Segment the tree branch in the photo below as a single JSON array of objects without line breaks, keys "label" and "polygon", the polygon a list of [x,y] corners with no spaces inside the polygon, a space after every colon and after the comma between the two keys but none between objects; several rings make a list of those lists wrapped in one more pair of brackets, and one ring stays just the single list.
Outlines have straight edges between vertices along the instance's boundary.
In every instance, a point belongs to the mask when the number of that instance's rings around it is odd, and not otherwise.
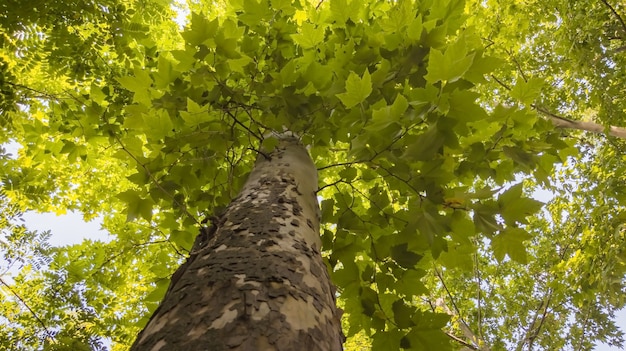
[{"label": "tree branch", "polygon": [[38,322],[43,328],[48,336],[52,338],[54,338],[53,334],[48,328],[44,322],[38,315],[19,294],[12,289],[11,286],[6,283],[1,277],[0,280],[0,284],[6,287],[9,292],[19,300],[22,305],[26,307],[26,308],[31,314]]},{"label": "tree branch", "polygon": [[[569,119],[558,115],[551,112],[546,109],[535,104],[531,104],[530,106],[548,118],[556,128],[569,129],[574,129],[599,134],[603,134],[622,139],[626,139],[626,128],[613,126],[608,126],[608,132],[606,126],[592,122],[578,121]],[[507,90],[512,90],[509,86],[500,80],[496,76],[492,75],[490,76],[500,85]]]},{"label": "tree branch", "polygon": [[610,136],[622,139],[626,139],[626,128],[613,126],[609,126],[608,129],[604,126],[593,122],[577,121],[566,118],[555,114],[543,108],[533,104],[531,106],[539,112],[548,117],[549,120],[553,123],[556,128],[573,129],[599,134],[607,134]]},{"label": "tree branch", "polygon": [[[450,300],[454,309],[454,312],[450,311],[450,310],[442,299],[442,308],[450,315],[455,316],[460,320],[459,326],[465,337],[469,339],[475,350],[483,350],[490,351],[490,349],[482,338],[480,338],[471,330],[469,326],[463,318],[460,313],[460,311],[454,300],[454,299],[445,282],[439,270],[435,266],[434,268],[436,275],[440,281]],[[481,346],[480,344],[485,344],[485,346]]]},{"label": "tree branch", "polygon": [[447,331],[444,331],[445,334],[450,338],[456,342],[457,342],[470,349],[475,350],[480,350],[478,347],[470,343],[469,343]]},{"label": "tree branch", "polygon": [[552,290],[548,289],[547,295],[542,300],[534,315],[533,319],[528,327],[524,336],[520,341],[516,348],[517,351],[523,350],[524,345],[528,344],[529,350],[532,350],[532,345],[537,337],[544,323],[547,313],[548,308],[551,301],[552,295]]},{"label": "tree branch", "polygon": [[137,164],[141,166],[148,176],[151,182],[168,197],[172,199],[173,203],[184,213],[197,224],[201,226],[201,224],[196,217],[189,212],[184,204],[176,200],[174,196],[169,193],[159,182],[150,171],[146,165],[139,161],[139,159],[129,151],[121,140],[117,135],[113,134],[114,139],[115,139],[123,151],[131,157]]},{"label": "tree branch", "polygon": [[616,10],[609,4],[607,0],[601,0],[602,3],[609,8],[612,13],[616,16],[618,20],[621,24],[624,31],[626,34],[626,24],[622,17],[618,14]]}]

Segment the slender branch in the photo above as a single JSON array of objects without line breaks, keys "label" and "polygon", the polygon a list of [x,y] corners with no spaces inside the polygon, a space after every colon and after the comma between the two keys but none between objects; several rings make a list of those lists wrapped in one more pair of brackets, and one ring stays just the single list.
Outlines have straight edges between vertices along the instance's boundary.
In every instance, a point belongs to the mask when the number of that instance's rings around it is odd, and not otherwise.
[{"label": "slender branch", "polygon": [[26,90],[30,92],[38,94],[40,96],[33,96],[36,98],[45,98],[47,99],[60,101],[61,100],[75,100],[79,102],[79,103],[83,103],[74,97],[70,95],[69,97],[60,97],[53,94],[47,93],[21,84],[9,82],[4,82],[9,85],[14,87],[14,88]]},{"label": "slender branch", "polygon": [[575,351],[581,351],[583,348],[583,341],[585,340],[587,332],[587,327],[589,323],[590,317],[591,311],[590,313],[588,306],[585,311],[586,312],[585,314],[583,326],[581,328],[580,338],[576,341],[578,341],[578,346]]},{"label": "slender branch", "polygon": [[537,337],[546,320],[546,318],[548,314],[548,308],[551,302],[552,296],[552,290],[551,288],[547,299],[547,300],[544,305],[543,312],[539,322],[539,324],[535,329],[535,330],[531,336],[529,342],[529,347],[533,348],[532,347],[532,345]]},{"label": "slender branch", "polygon": [[528,81],[528,79],[522,68],[520,63],[519,62],[515,57],[512,52],[511,52],[507,50],[505,51],[508,53],[515,64],[517,68],[521,75],[522,79],[526,82]]},{"label": "slender branch", "polygon": [[326,184],[323,186],[318,188],[318,191],[317,189],[316,194],[323,190],[324,189],[328,187],[335,186],[335,185],[340,183],[344,183],[346,182],[342,179],[340,179],[332,183]]},{"label": "slender branch", "polygon": [[529,325],[523,338],[521,339],[516,348],[517,351],[521,351],[526,343],[528,345],[530,350],[532,350],[532,344],[539,334],[541,328],[544,322],[547,315],[547,311],[552,295],[552,291],[550,288],[546,295],[542,300],[534,315],[533,319]]},{"label": "slender branch", "polygon": [[480,350],[480,348],[470,343],[469,343],[447,331],[444,331],[444,332],[448,337],[457,342],[470,349],[475,350]]},{"label": "slender branch", "polygon": [[172,200],[187,216],[193,220],[196,224],[201,225],[201,224],[196,218],[196,217],[191,214],[184,205],[177,201],[174,196],[173,196],[165,189],[163,187],[149,170],[146,165],[139,161],[136,156],[131,153],[125,146],[121,140],[118,136],[114,134],[113,136],[120,146],[124,152],[126,152],[136,163],[142,167],[150,179],[153,184],[167,196],[172,199]]},{"label": "slender branch", "polygon": [[626,33],[626,24],[622,17],[618,14],[616,10],[609,4],[607,0],[601,0],[602,3],[609,8],[612,13],[616,16],[622,27],[625,33]]},{"label": "slender branch", "polygon": [[494,75],[491,75],[491,76],[496,82],[507,90],[509,91],[513,89],[505,83],[503,82]]},{"label": "slender branch", "polygon": [[226,108],[221,110],[223,111],[232,118],[235,123],[239,125],[243,128],[251,135],[252,135],[259,140],[263,140],[264,139],[260,136],[259,136],[248,127],[238,120],[236,116],[228,109],[227,110]]},{"label": "slender branch", "polygon": [[412,190],[420,199],[421,200],[423,200],[425,196],[422,194],[412,185],[408,182],[412,179],[406,180],[400,177],[393,173],[385,167],[381,165],[375,165],[379,168],[387,172],[388,175],[399,180]]},{"label": "slender branch", "polygon": [[319,171],[335,167],[344,166],[349,166],[357,164],[367,163],[372,161],[371,159],[369,160],[361,160],[345,162],[338,163],[320,167],[316,169]]},{"label": "slender branch", "polygon": [[[461,329],[466,337],[470,340],[476,343],[477,339],[475,334],[471,330],[461,315],[460,311],[458,307],[441,274],[435,265],[434,270],[451,302],[454,309],[455,313],[454,313],[459,320]],[[453,313],[448,313],[451,314]]]},{"label": "slender branch", "polygon": [[271,156],[268,154],[260,150],[258,150],[252,147],[248,147],[247,150],[250,150],[255,152],[261,155],[267,160],[271,160]]},{"label": "slender branch", "polygon": [[319,171],[329,168],[339,166],[347,166],[351,165],[364,163],[371,162],[377,157],[385,151],[389,151],[393,145],[404,137],[408,133],[410,129],[416,126],[418,124],[413,124],[415,125],[410,126],[398,136],[393,139],[390,144],[385,147],[379,151],[374,151],[374,153],[369,159],[338,163],[325,166],[316,169]]},{"label": "slender branch", "polygon": [[20,295],[12,289],[10,285],[5,282],[1,277],[0,280],[0,284],[6,287],[10,293],[18,299],[23,306],[25,306],[32,315],[38,322],[43,328],[48,336],[50,337],[54,337],[52,332],[48,329],[47,325],[44,322],[38,315]]},{"label": "slender branch", "polygon": [[477,309],[478,331],[479,335],[482,340],[484,340],[482,321],[482,281],[479,266],[478,256],[475,252],[474,256],[475,268],[475,272],[477,280]]}]

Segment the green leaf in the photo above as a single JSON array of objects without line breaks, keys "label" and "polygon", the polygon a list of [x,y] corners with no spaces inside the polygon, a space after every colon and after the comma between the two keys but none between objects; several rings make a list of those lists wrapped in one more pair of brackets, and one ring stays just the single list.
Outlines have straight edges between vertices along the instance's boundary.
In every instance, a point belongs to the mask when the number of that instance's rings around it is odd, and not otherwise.
[{"label": "green leaf", "polygon": [[532,237],[528,232],[520,228],[508,228],[491,239],[491,246],[496,259],[501,262],[507,254],[512,260],[524,264],[528,263],[527,254],[523,241],[531,239]]},{"label": "green leaf", "polygon": [[175,71],[173,67],[172,62],[164,55],[160,55],[158,59],[158,69],[154,76],[155,86],[158,88],[165,88],[171,83],[179,76],[179,72]]},{"label": "green leaf", "polygon": [[357,169],[353,167],[346,167],[339,172],[339,175],[342,179],[343,180],[347,182],[352,181],[357,175]]},{"label": "green leaf", "polygon": [[89,92],[90,96],[88,97],[100,105],[103,105],[105,102],[105,100],[108,95],[104,93],[103,89],[102,89],[97,85],[94,83],[92,83]]},{"label": "green leaf", "polygon": [[407,36],[411,39],[415,41],[420,41],[423,30],[423,23],[422,14],[420,13],[417,17],[412,19],[408,27],[407,32]]},{"label": "green leaf", "polygon": [[189,98],[187,98],[187,111],[181,111],[179,112],[182,118],[188,126],[196,126],[206,121],[207,119],[207,115],[208,107],[203,107],[199,105]]},{"label": "green leaf", "polygon": [[369,73],[366,69],[363,75],[360,79],[354,72],[351,72],[346,81],[346,87],[345,85],[346,92],[344,93],[337,94],[337,96],[342,102],[346,108],[351,108],[362,102],[371,94],[372,90],[371,78]]},{"label": "green leaf", "polygon": [[290,60],[280,71],[280,77],[282,80],[282,84],[285,85],[290,85],[298,78],[299,72],[297,72],[296,67],[296,60]]},{"label": "green leaf", "polygon": [[408,250],[408,244],[404,243],[391,247],[391,258],[397,263],[401,266],[405,268],[414,268],[417,263],[421,260],[423,256],[415,253],[415,252]]},{"label": "green leaf", "polygon": [[350,18],[354,23],[358,17],[358,14],[361,8],[361,2],[357,0],[331,0],[330,2],[331,18],[335,26],[341,28],[345,28],[347,22]]},{"label": "green leaf", "polygon": [[369,316],[373,316],[376,309],[376,305],[378,304],[378,300],[377,293],[372,289],[368,287],[361,287],[360,292],[360,298],[362,310],[365,315]]},{"label": "green leaf", "polygon": [[410,161],[428,161],[434,159],[439,152],[443,145],[445,140],[444,136],[439,132],[437,127],[433,125],[424,132],[416,137],[407,148],[407,149],[402,157]]},{"label": "green leaf", "polygon": [[544,206],[542,202],[527,197],[523,197],[522,188],[524,186],[520,183],[508,189],[498,197],[498,204],[501,211],[501,215],[507,223],[513,224],[514,222],[527,223],[526,218],[540,210]]},{"label": "green leaf", "polygon": [[325,33],[325,28],[322,26],[317,26],[314,24],[308,22],[304,22],[300,27],[299,33],[291,35],[293,41],[304,49],[311,49],[315,47],[322,42],[323,42]]},{"label": "green leaf", "polygon": [[541,92],[544,82],[542,79],[536,78],[530,78],[527,82],[519,78],[515,86],[511,89],[510,93],[513,98],[520,100],[523,104],[529,105],[533,103],[539,96]]},{"label": "green leaf", "polygon": [[321,209],[321,219],[323,223],[331,223],[333,222],[334,214],[334,207],[335,203],[334,199],[326,199],[322,200],[320,205]]},{"label": "green leaf", "polygon": [[274,136],[270,136],[263,139],[261,147],[261,150],[266,153],[270,153],[274,151],[274,149],[278,146],[280,142],[278,138]]},{"label": "green leaf", "polygon": [[138,218],[141,217],[148,221],[150,221],[152,217],[152,208],[154,204],[152,200],[140,197],[138,192],[134,190],[129,190],[118,194],[117,197],[128,204],[126,208],[127,216],[126,221],[133,221]]},{"label": "green leaf", "polygon": [[486,83],[485,75],[494,71],[498,68],[504,65],[505,61],[500,58],[489,56],[485,56],[477,54],[474,58],[473,63],[471,67],[465,75],[465,78],[474,83]]},{"label": "green leaf", "polygon": [[475,248],[471,245],[458,245],[450,247],[450,244],[447,252],[442,252],[438,259],[438,262],[441,262],[444,267],[451,268],[458,268],[465,271],[470,272],[474,266],[473,256],[476,252]]},{"label": "green leaf", "polygon": [[416,10],[413,7],[413,3],[410,1],[400,1],[398,2],[394,2],[389,12],[389,16],[387,16],[380,20],[380,25],[383,30],[387,32],[397,33],[401,32],[404,27],[411,23],[416,16],[415,15]]},{"label": "green leaf", "polygon": [[372,350],[400,350],[400,341],[404,336],[404,332],[397,329],[386,331],[381,330],[372,335]]},{"label": "green leaf", "polygon": [[269,5],[267,0],[243,0],[243,10],[241,14],[239,14],[237,18],[247,25],[254,28],[254,27],[267,22],[271,17],[273,13],[273,9]]},{"label": "green leaf", "polygon": [[156,281],[156,288],[146,295],[144,300],[148,302],[160,302],[165,294],[170,283],[170,281],[165,279],[160,279]]},{"label": "green leaf", "polygon": [[408,328],[416,324],[412,320],[413,315],[415,311],[415,307],[407,306],[403,299],[399,299],[392,303],[392,308],[394,321],[398,328]]},{"label": "green leaf", "polygon": [[489,236],[500,230],[501,226],[497,222],[495,218],[495,213],[484,207],[480,207],[482,208],[475,209],[473,218],[475,226],[477,231]]},{"label": "green leaf", "polygon": [[407,299],[415,296],[419,296],[428,293],[428,289],[421,280],[427,272],[417,269],[408,269],[404,271],[401,277],[399,277],[394,286],[396,293],[404,295]]},{"label": "green leaf", "polygon": [[152,83],[152,79],[151,79],[149,74],[144,70],[135,70],[135,76],[129,76],[116,78],[119,83],[126,89],[133,92],[142,92],[146,90],[150,87]]},{"label": "green leaf", "polygon": [[487,119],[488,116],[484,109],[476,103],[481,94],[470,91],[456,89],[458,90],[453,91],[448,101],[450,105],[449,111],[447,115],[465,123],[474,121]]},{"label": "green leaf", "polygon": [[199,233],[194,233],[187,231],[177,230],[173,230],[169,237],[172,242],[180,247],[184,248],[186,250],[190,251],[194,242],[195,238]]},{"label": "green leaf", "polygon": [[215,34],[219,25],[218,18],[210,21],[204,16],[198,13],[192,12],[191,19],[191,23],[181,35],[187,43],[193,46],[197,46],[201,44],[208,44],[209,48],[215,45],[210,44]]},{"label": "green leaf", "polygon": [[409,332],[406,336],[408,343],[407,348],[411,350],[439,350],[444,351],[451,350],[450,338],[439,329],[446,325],[450,318],[447,314],[438,313],[434,313],[426,311],[416,311],[413,317],[413,320],[416,324]]},{"label": "green leaf", "polygon": [[388,126],[393,123],[399,122],[404,115],[409,105],[407,100],[402,94],[398,94],[393,104],[392,105],[383,107],[379,109],[374,110],[372,114],[372,121],[366,128],[367,130],[374,131],[380,131]]},{"label": "green leaf", "polygon": [[461,78],[468,70],[473,63],[474,53],[467,54],[467,50],[465,40],[458,40],[443,53],[439,50],[432,48],[430,52],[427,71],[426,80],[433,84],[439,81],[451,83]]},{"label": "green leaf", "polygon": [[145,125],[143,127],[150,130],[150,137],[157,139],[161,139],[169,135],[173,134],[173,124],[169,115],[168,111],[164,109],[157,109],[148,114],[144,114],[143,118]]}]

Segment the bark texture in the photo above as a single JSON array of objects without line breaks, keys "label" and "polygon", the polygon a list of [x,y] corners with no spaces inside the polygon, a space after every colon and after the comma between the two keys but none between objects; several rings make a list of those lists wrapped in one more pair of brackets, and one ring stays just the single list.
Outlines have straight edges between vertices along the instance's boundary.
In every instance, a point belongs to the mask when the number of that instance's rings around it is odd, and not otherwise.
[{"label": "bark texture", "polygon": [[215,220],[214,227],[200,234],[187,261],[175,274],[163,301],[130,349],[134,351],[219,350],[341,350],[343,339],[340,321],[341,312],[335,305],[335,291],[320,253],[319,222],[319,208],[316,197],[317,183],[317,170],[306,150],[293,137],[281,137],[279,146],[265,157],[260,155],[244,187],[222,215]]}]

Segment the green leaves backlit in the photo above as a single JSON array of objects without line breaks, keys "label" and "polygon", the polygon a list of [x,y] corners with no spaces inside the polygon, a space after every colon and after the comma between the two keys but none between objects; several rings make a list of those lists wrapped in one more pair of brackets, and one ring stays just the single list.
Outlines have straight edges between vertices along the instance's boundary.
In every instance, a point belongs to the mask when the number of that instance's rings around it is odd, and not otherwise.
[{"label": "green leaves backlit", "polygon": [[434,84],[440,81],[450,83],[454,82],[461,78],[466,73],[473,63],[474,53],[468,53],[468,48],[464,37],[462,37],[447,48],[444,52],[434,48],[431,49],[428,63],[428,73],[425,78],[429,82]]},{"label": "green leaves backlit", "polygon": [[353,72],[350,72],[345,86],[346,92],[344,93],[337,94],[337,96],[345,106],[347,108],[351,108],[362,102],[371,94],[372,90],[371,76],[367,70],[366,69],[362,77],[360,77]]}]

